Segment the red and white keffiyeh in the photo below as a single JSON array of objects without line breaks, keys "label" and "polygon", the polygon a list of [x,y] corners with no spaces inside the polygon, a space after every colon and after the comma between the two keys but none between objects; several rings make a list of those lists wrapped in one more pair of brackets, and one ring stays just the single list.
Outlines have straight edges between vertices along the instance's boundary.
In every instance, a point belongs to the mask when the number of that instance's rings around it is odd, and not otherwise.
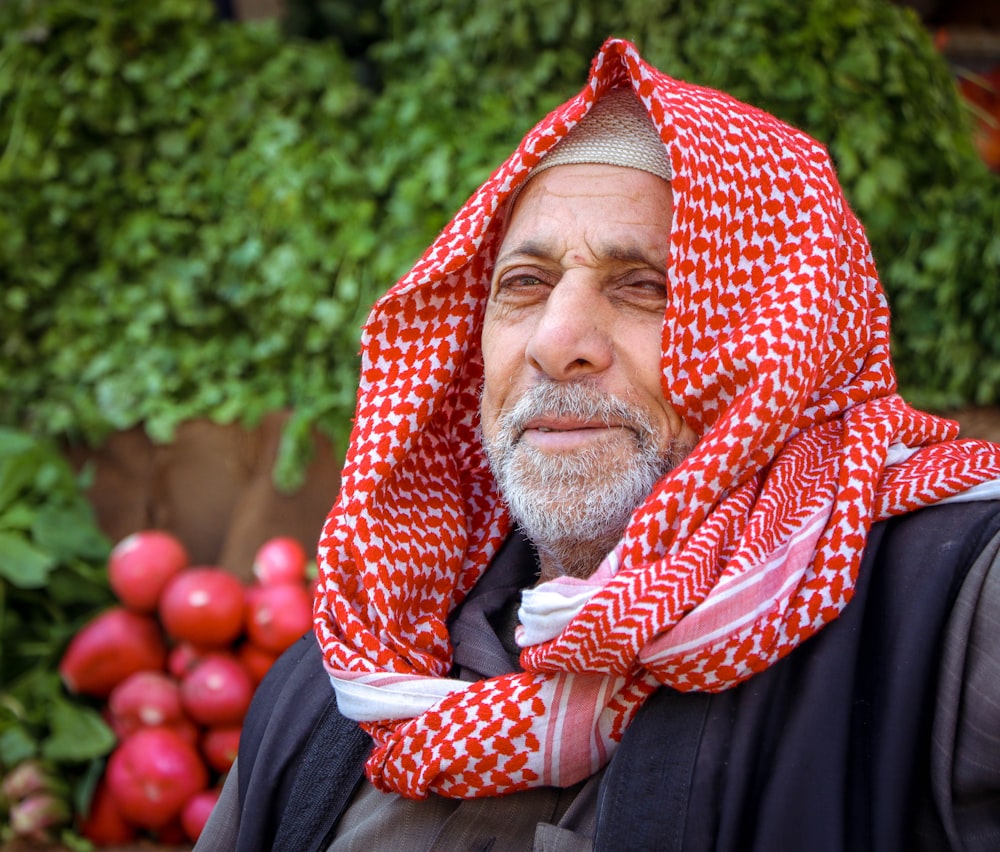
[{"label": "red and white keffiyeh", "polygon": [[[660,684],[683,690],[724,690],[767,668],[836,617],[849,602],[870,525],[877,521],[946,499],[1000,478],[1000,446],[956,440],[956,424],[910,409],[898,395],[889,354],[889,313],[863,231],[848,208],[823,147],[777,120],[718,92],[677,82],[645,63],[630,43],[612,39],[602,47],[584,91],[545,118],[463,208],[412,270],[375,306],[365,329],[356,420],[339,495],[321,536],[316,628],[342,712],[362,722],[376,743],[366,769],[375,786],[411,797],[497,795],[535,786],[572,784],[604,766],[642,701]],[[619,545],[590,580],[557,580],[530,591],[522,607],[523,672],[470,684],[448,678],[452,656],[445,619],[480,577],[511,527],[476,433],[482,365],[479,337],[505,201],[540,159],[610,88],[632,86],[665,144],[673,173],[670,291],[662,338],[662,389],[702,440],[685,462],[664,478],[634,516]]]}]

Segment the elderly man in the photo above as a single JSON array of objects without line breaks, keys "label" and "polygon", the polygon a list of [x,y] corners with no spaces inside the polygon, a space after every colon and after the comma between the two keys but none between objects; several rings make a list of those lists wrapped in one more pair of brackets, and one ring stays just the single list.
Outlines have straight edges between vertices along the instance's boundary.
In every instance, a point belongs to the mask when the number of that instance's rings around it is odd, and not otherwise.
[{"label": "elderly man", "polygon": [[285,655],[262,685],[244,727],[239,759],[198,848],[321,850],[508,849],[987,849],[1000,845],[1000,652],[997,647],[1000,447],[955,439],[954,424],[912,410],[897,396],[889,354],[888,312],[862,229],[846,206],[823,148],[773,118],[712,91],[677,83],[643,62],[632,45],[612,39],[602,48],[584,91],[541,122],[454,219],[413,270],[375,306],[366,328],[357,418],[341,490],[321,538],[315,631]]}]

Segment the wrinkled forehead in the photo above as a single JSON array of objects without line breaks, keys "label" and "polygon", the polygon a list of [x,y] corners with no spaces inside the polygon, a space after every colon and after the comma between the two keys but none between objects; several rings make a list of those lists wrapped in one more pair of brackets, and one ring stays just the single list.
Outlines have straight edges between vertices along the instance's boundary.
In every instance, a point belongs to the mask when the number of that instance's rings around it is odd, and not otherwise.
[{"label": "wrinkled forehead", "polygon": [[669,183],[661,177],[639,169],[598,163],[566,163],[543,171],[525,185],[501,228],[497,263],[502,267],[532,259],[577,265],[594,263],[646,265],[665,272],[668,251],[671,210],[671,192]]}]

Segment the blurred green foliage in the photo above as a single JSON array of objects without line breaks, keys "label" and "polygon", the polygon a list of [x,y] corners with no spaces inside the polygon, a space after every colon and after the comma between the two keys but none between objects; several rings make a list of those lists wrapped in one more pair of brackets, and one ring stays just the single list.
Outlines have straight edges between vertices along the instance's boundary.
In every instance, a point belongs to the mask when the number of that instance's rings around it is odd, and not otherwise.
[{"label": "blurred green foliage", "polygon": [[[68,642],[84,623],[113,602],[105,566],[111,545],[97,527],[92,508],[84,496],[83,487],[54,442],[0,427],[0,778],[26,760],[41,760],[66,782],[65,794],[78,803],[87,799],[106,755],[114,745],[114,736],[94,704],[66,694],[56,669]],[[0,801],[0,847],[5,836],[4,804]]]},{"label": "blurred green foliage", "polygon": [[128,0],[5,0],[0,9],[0,421],[42,433],[98,441],[110,431],[142,423],[155,440],[168,440],[178,422],[193,416],[252,424],[269,410],[294,410],[278,465],[278,482],[293,488],[315,425],[341,443],[348,429],[355,394],[359,325],[373,299],[402,274],[466,198],[540,117],[581,88],[593,53],[610,34],[631,38],[650,61],[674,76],[723,89],[801,127],[829,145],[850,201],[866,224],[895,313],[895,356],[903,390],[917,404],[938,408],[1000,401],[1000,182],[978,159],[949,70],[915,16],[883,0],[745,0],[619,0],[477,3],[472,0],[288,0],[286,25],[219,23],[206,0],[168,0],[150,5]]},{"label": "blurred green foliage", "polygon": [[[0,9],[4,39],[0,66],[0,262],[4,282],[0,312],[0,356],[7,367],[0,396],[0,420],[43,433],[98,440],[111,431],[143,423],[154,440],[169,440],[177,423],[192,417],[253,423],[270,410],[294,409],[290,431],[307,439],[310,422],[335,432],[354,403],[358,324],[371,297],[361,269],[377,247],[376,203],[362,165],[358,117],[371,95],[353,82],[350,70],[334,46],[288,44],[275,27],[220,25],[206,3],[184,0],[145,4],[124,0],[5,3]],[[286,452],[289,477],[297,468]]]}]

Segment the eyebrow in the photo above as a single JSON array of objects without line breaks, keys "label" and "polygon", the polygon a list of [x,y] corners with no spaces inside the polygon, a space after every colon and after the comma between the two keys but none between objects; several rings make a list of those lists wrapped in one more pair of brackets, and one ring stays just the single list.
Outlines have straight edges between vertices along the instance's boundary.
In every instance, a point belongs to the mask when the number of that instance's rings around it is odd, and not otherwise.
[{"label": "eyebrow", "polygon": [[[640,248],[612,245],[598,250],[599,256],[622,262],[648,266],[662,272],[666,271],[664,266],[651,260]],[[506,251],[496,258],[495,266],[499,266],[513,258],[521,256],[540,258],[552,258],[555,252],[548,244],[536,241],[528,240]]]},{"label": "eyebrow", "polygon": [[602,251],[602,254],[608,258],[624,262],[645,265],[660,271],[666,271],[660,264],[656,263],[644,253],[641,249],[612,246]]},{"label": "eyebrow", "polygon": [[498,266],[514,257],[521,256],[544,258],[551,257],[554,252],[543,243],[532,241],[528,241],[509,249],[502,254],[498,255],[494,264]]}]

